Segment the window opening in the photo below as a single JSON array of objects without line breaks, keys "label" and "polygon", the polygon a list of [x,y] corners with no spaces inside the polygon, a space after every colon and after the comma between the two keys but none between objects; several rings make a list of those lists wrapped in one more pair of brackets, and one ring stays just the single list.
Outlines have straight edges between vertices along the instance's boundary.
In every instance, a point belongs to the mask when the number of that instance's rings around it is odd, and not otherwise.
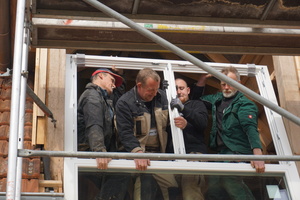
[{"label": "window opening", "polygon": [[[97,68],[100,66],[104,68],[110,68],[114,65],[121,69],[139,70],[145,67],[149,67],[164,74],[164,79],[174,80],[174,73],[206,73],[206,72],[186,61],[163,60],[111,57],[78,55],[67,55],[66,78],[66,102],[65,149],[67,151],[77,151],[77,101],[78,97],[77,92],[78,87],[77,78],[78,68],[83,67]],[[145,173],[172,173],[177,174],[184,173],[190,174],[197,173],[205,175],[232,174],[243,176],[256,176],[249,164],[231,163],[188,162],[166,161],[151,161],[151,166]],[[299,196],[299,177],[294,162],[279,162],[279,164],[266,164],[266,172],[260,176],[264,177],[272,177],[276,179],[284,180],[286,186],[279,187],[279,191],[287,189],[289,198],[293,199],[293,197]],[[100,171],[96,169],[96,163],[94,159],[65,158],[65,195],[67,199],[78,199],[78,196],[72,191],[77,191],[78,187],[78,173]],[[281,116],[265,107],[265,109],[277,155],[292,155],[283,124]],[[274,103],[276,100],[272,86],[269,77],[268,71],[266,66],[255,66],[254,70],[252,65],[251,74],[255,75],[261,95],[268,99]],[[132,173],[136,172],[133,161],[131,160],[114,160],[110,163],[109,168],[106,172],[128,172]],[[242,76],[249,76],[249,66],[245,65],[235,64],[206,63],[219,71],[223,68],[229,66],[233,66],[237,68]],[[185,149],[183,144],[177,139],[179,148]],[[169,96],[172,97],[171,90]],[[270,190],[275,189],[270,186]]]}]

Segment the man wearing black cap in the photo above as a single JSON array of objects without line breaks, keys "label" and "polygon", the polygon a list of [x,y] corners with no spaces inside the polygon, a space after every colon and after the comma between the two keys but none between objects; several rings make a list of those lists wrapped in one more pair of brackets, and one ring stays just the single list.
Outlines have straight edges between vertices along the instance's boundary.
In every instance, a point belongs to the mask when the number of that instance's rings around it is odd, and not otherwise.
[{"label": "man wearing black cap", "polygon": [[[114,145],[114,141],[112,141],[113,133],[113,124],[114,110],[113,106],[109,97],[113,92],[114,89],[122,84],[123,80],[120,76],[107,69],[98,69],[92,74],[91,79],[91,83],[88,83],[78,102],[77,117],[78,139],[78,151],[89,151],[100,152],[115,151]],[[108,165],[112,158],[97,158],[96,160],[98,169],[107,169]],[[105,190],[104,192],[100,192],[96,199],[105,199],[110,197],[103,195],[113,195],[114,191],[107,192],[102,186],[101,190]],[[106,184],[109,189],[111,186]],[[123,197],[117,198],[122,199]],[[123,195],[119,193],[118,195]]]}]

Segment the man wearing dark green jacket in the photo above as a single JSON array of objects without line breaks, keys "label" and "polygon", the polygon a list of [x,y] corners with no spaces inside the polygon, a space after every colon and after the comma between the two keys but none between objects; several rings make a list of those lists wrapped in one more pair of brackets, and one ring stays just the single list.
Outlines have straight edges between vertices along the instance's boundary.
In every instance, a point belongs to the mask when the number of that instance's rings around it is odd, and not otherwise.
[{"label": "man wearing dark green jacket", "polygon": [[[212,127],[210,135],[210,148],[220,154],[247,154],[262,155],[262,148],[257,127],[258,110],[255,104],[234,88],[221,80],[221,86],[222,92],[212,95],[208,95],[201,97],[201,98],[206,105],[208,109],[212,110]],[[231,199],[255,199],[247,186],[239,179],[232,177],[216,177],[209,180],[209,186],[206,199],[227,199],[224,195],[217,192],[220,188],[225,189]],[[236,81],[240,82],[240,76],[237,70],[233,67],[222,69],[222,73]],[[256,172],[263,173],[265,169],[264,161],[251,161],[251,166],[256,169]],[[198,81],[197,86],[202,87],[205,85],[205,80],[207,76],[203,76]],[[197,95],[193,95],[193,99],[197,98]]]}]

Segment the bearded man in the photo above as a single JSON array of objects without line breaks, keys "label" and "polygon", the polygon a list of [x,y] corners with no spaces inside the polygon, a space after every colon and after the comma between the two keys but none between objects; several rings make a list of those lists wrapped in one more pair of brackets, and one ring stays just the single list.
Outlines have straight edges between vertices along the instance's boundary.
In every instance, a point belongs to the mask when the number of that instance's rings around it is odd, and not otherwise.
[{"label": "bearded man", "polygon": [[[222,92],[218,92],[217,94],[203,96],[201,99],[212,112],[212,126],[210,134],[210,138],[209,147],[213,150],[220,154],[247,154],[262,155],[262,147],[257,128],[258,114],[258,110],[254,102],[245,97],[243,94],[233,87],[225,82],[221,81],[220,84]],[[244,184],[242,180],[235,177],[214,176],[213,178],[209,179],[209,185],[206,197],[206,199],[227,199],[226,195],[218,192],[220,187],[226,192],[230,199],[255,199],[248,187]],[[230,67],[222,70],[222,73],[234,80],[240,83],[240,75],[235,67]],[[265,170],[265,166],[264,161],[251,161],[251,166],[255,168],[257,173],[263,173]],[[205,81],[208,75],[200,77],[196,86],[198,86],[198,91],[203,91],[203,86],[205,85]],[[198,97],[194,94],[193,98],[199,98],[199,92]]]}]

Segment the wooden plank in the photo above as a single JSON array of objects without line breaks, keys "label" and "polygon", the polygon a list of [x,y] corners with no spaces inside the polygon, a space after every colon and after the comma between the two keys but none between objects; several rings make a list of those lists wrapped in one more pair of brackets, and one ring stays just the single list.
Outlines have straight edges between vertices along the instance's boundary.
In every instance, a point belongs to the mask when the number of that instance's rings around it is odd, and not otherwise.
[{"label": "wooden plank", "polygon": [[[273,56],[276,78],[280,102],[280,106],[290,112],[297,116],[300,116],[300,98],[299,83],[297,75],[297,71],[298,67],[293,56]],[[296,155],[300,155],[300,147],[299,126],[285,118],[283,118],[287,133],[291,146],[292,152]],[[297,162],[298,172],[300,168],[300,162]]]},{"label": "wooden plank", "polygon": [[[47,58],[48,50],[43,48],[38,50],[40,50],[40,52],[39,61],[36,66],[35,76],[37,77],[37,80],[35,80],[35,86],[34,90],[35,94],[39,97],[42,102],[45,103],[46,93],[46,78],[47,68],[47,64],[48,56]],[[42,110],[40,109],[38,109],[37,116],[44,116],[44,114]]]},{"label": "wooden plank", "polygon": [[207,57],[214,62],[221,63],[230,63],[226,57],[221,54],[214,54],[210,53],[205,55],[207,56]]},{"label": "wooden plank", "polygon": [[[46,191],[45,188],[46,187],[44,187],[39,184],[39,192],[45,192]],[[44,178],[44,174],[40,174],[39,181],[39,182],[45,180]]]},{"label": "wooden plank", "polygon": [[36,144],[44,144],[45,142],[46,127],[46,123],[47,119],[46,117],[37,117],[37,129]]},{"label": "wooden plank", "polygon": [[295,57],[294,56],[296,65],[297,73],[297,78],[299,90],[300,88],[300,56],[296,56]]},{"label": "wooden plank", "polygon": [[[41,99],[41,101],[45,103],[46,87],[46,82],[47,62],[47,54],[48,50],[46,49],[41,49],[39,47],[36,51],[36,58],[35,63],[36,61],[35,70],[35,82],[34,91],[37,96]],[[33,106],[33,110],[32,131],[32,143],[33,145],[37,145],[37,137],[38,121],[37,117],[40,116],[44,116],[44,114],[36,104],[34,104]]]},{"label": "wooden plank", "polygon": [[[36,95],[39,87],[39,76],[40,60],[42,56],[41,53],[41,49],[39,48],[36,49],[35,58],[35,73],[34,80],[35,84],[34,88],[34,92]],[[32,145],[36,145],[37,129],[37,118],[39,111],[38,111],[39,109],[37,105],[35,104],[33,104],[32,113],[33,116],[32,121]]]},{"label": "wooden plank", "polygon": [[62,181],[60,180],[39,180],[39,183],[41,187],[61,187],[62,185]]},{"label": "wooden plank", "polygon": [[[47,81],[47,93],[46,99],[48,108],[52,111],[54,118],[57,120],[56,125],[56,129],[50,119],[47,120],[47,127],[46,125],[47,132],[45,136],[45,149],[53,151],[63,151],[64,137],[64,109],[65,87],[65,67],[66,51],[58,49],[50,49],[49,52],[48,62]],[[61,179],[63,171],[63,158],[51,158],[50,163],[51,180],[57,180]]]},{"label": "wooden plank", "polygon": [[239,61],[239,64],[256,64],[260,63],[263,57],[262,55],[243,55]]}]

